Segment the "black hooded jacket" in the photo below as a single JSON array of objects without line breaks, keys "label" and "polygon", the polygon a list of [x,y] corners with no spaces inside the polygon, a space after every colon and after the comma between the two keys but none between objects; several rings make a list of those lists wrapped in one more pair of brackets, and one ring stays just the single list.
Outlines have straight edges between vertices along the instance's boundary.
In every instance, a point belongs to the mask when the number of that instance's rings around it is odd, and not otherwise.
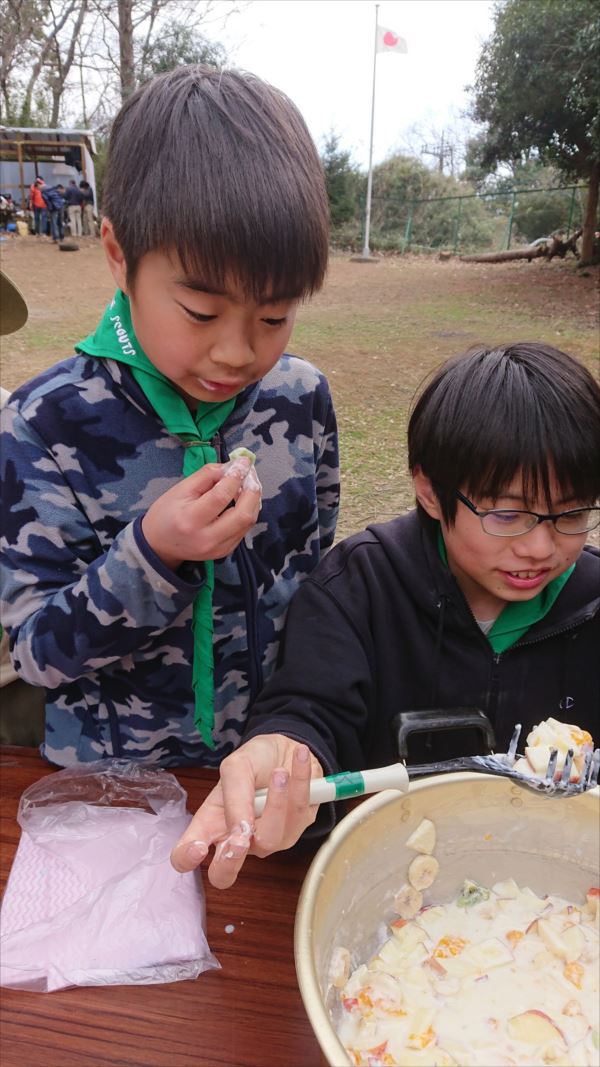
[{"label": "black hooded jacket", "polygon": [[[497,736],[495,751],[506,751],[515,723],[521,722],[523,740],[534,725],[550,717],[582,726],[600,742],[600,551],[587,545],[549,613],[503,654],[495,654],[475,620],[455,578],[439,558],[435,537],[436,524],[414,511],[389,523],[373,526],[337,545],[302,585],[290,605],[277,671],[258,697],[248,722],[245,738],[262,733],[282,733],[309,745],[328,773],[384,765],[398,758],[391,724],[399,711],[474,707],[486,713]],[[409,749],[409,764],[480,752],[474,732],[461,731],[418,735]]]}]

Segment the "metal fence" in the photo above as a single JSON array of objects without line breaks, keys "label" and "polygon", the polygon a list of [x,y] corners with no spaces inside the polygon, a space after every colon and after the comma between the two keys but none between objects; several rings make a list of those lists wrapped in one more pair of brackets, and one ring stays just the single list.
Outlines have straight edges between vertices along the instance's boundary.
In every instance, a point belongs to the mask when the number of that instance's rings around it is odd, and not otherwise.
[{"label": "metal fence", "polygon": [[505,191],[409,200],[377,197],[372,198],[372,244],[374,248],[387,249],[460,252],[509,249],[514,244],[522,245],[559,231],[569,237],[582,223],[587,186],[570,185],[547,188],[518,188]]}]

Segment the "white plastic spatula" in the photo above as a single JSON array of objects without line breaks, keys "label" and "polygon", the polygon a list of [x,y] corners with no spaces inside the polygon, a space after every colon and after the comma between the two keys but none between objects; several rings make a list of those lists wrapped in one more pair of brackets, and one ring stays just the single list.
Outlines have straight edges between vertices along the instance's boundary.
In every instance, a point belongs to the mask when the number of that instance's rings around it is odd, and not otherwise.
[{"label": "white plastic spatula", "polygon": [[[388,766],[365,770],[361,772],[343,772],[325,777],[312,779],[310,783],[309,797],[310,805],[339,800],[345,798],[378,792],[387,789],[395,789],[405,793],[409,787],[409,779],[406,767],[400,762]],[[266,803],[267,789],[260,789],[255,794],[254,811],[256,816],[262,814]]]}]

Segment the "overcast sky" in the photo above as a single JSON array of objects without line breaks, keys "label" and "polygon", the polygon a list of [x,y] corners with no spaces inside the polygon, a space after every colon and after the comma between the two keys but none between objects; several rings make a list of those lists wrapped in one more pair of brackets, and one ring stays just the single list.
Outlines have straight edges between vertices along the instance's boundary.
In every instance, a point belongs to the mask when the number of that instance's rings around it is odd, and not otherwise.
[{"label": "overcast sky", "polygon": [[[354,160],[365,169],[368,161],[375,19],[375,4],[367,0],[253,0],[245,11],[231,18],[226,27],[210,33],[225,44],[234,65],[253,71],[285,91],[299,107],[318,143],[331,128],[339,134],[342,147],[352,150]],[[386,0],[379,4],[379,23],[407,39],[408,54],[378,54],[374,144],[374,161],[379,162],[402,144],[404,132],[416,124],[438,130],[455,123],[469,100],[464,88],[472,81],[480,44],[492,31],[492,5],[490,0]]]}]

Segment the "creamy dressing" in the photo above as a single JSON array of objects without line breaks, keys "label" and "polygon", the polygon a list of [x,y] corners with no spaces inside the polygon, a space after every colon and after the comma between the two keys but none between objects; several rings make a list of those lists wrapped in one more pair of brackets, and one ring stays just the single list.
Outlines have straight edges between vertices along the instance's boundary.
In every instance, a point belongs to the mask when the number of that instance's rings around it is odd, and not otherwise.
[{"label": "creamy dressing", "polygon": [[360,965],[348,979],[349,954],[343,948],[336,951],[332,981],[338,989],[341,1008],[338,1034],[354,1065],[385,1066],[489,1067],[493,1065],[595,1067],[600,1063],[599,1038],[598,890],[589,892],[587,902],[576,905],[554,895],[541,898],[509,879],[488,890],[467,882],[459,899],[447,904],[422,908],[413,919],[392,921],[388,938],[368,965]]}]

